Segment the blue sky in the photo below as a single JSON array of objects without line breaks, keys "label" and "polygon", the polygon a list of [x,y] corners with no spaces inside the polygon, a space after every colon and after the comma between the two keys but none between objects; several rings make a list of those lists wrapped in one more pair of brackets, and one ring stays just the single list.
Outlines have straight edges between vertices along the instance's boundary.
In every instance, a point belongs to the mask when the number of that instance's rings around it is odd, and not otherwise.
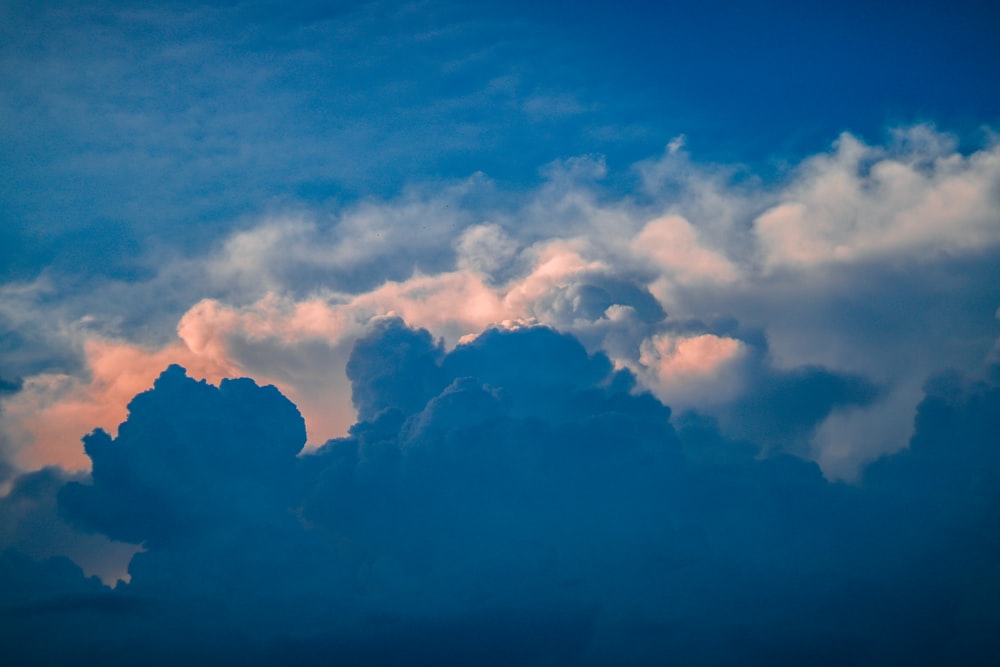
[{"label": "blue sky", "polygon": [[[43,641],[52,626],[96,659],[129,663],[144,640],[170,659],[188,659],[169,639],[187,632],[195,655],[245,660],[232,637],[257,637],[248,652],[267,662],[285,650],[305,663],[331,653],[360,664],[454,660],[467,663],[661,664],[667,655],[698,664],[854,662],[993,662],[996,607],[996,409],[1000,343],[1000,98],[995,10],[986,3],[451,3],[1,3],[0,8],[0,556],[11,594],[0,594],[0,613],[13,620],[0,645],[22,659],[58,664],[67,656]],[[122,623],[114,650],[94,627],[115,612]],[[287,576],[299,567],[312,586]]]},{"label": "blue sky", "polygon": [[[3,62],[5,264],[11,277],[30,277],[47,263],[94,258],[91,272],[138,271],[116,257],[148,252],[152,243],[193,248],[210,242],[242,216],[293,203],[319,206],[369,196],[390,197],[411,181],[461,178],[480,171],[514,189],[538,182],[537,168],[555,159],[594,153],[605,155],[620,180],[631,163],[657,153],[673,137],[684,133],[698,159],[747,165],[772,178],[783,165],[825,148],[844,129],[879,142],[889,126],[930,121],[977,146],[979,126],[995,124],[1000,98],[989,78],[998,53],[981,3],[898,7],[896,3],[834,4],[806,9],[795,3],[707,3],[698,5],[510,3],[465,7],[449,3],[281,6],[267,3],[118,5],[114,3],[5,3]],[[80,250],[76,255],[38,230],[63,231]]]}]

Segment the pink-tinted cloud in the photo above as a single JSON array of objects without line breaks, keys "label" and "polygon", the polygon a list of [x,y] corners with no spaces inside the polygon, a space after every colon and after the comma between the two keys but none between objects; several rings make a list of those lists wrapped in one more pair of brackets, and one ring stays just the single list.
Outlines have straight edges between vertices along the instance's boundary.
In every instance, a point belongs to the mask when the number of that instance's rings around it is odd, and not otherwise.
[{"label": "pink-tinted cloud", "polygon": [[681,216],[671,215],[650,221],[635,238],[632,243],[632,250],[638,257],[647,257],[654,261],[658,269],[667,274],[676,282],[730,283],[738,278],[738,270],[724,255],[704,246],[699,240],[693,225]]},{"label": "pink-tinted cloud", "polygon": [[[373,318],[396,314],[412,326],[425,328],[451,346],[492,326],[512,322],[545,321],[546,313],[537,306],[538,301],[582,272],[603,268],[601,263],[584,259],[579,242],[551,242],[529,250],[535,267],[527,275],[504,286],[490,286],[481,272],[470,267],[431,276],[417,274],[405,281],[389,281],[371,291],[352,296],[328,294],[297,300],[271,293],[244,307],[235,307],[213,300],[203,300],[190,309],[178,324],[178,335],[194,356],[275,384],[297,404],[305,417],[311,445],[321,444],[328,438],[343,435],[355,419],[344,369],[352,347]],[[499,238],[495,229],[481,235],[490,246]]]},{"label": "pink-tinted cloud", "polygon": [[178,335],[195,354],[241,369],[243,373],[275,384],[298,405],[306,420],[311,445],[321,444],[328,438],[344,435],[356,417],[351,401],[351,391],[344,370],[354,342],[363,334],[370,320],[393,313],[415,326],[424,327],[453,344],[464,334],[479,332],[492,323],[505,319],[506,309],[497,291],[486,286],[479,275],[466,270],[432,276],[416,276],[405,282],[387,282],[375,290],[352,297],[328,294],[299,301],[271,293],[248,306],[236,307],[212,300],[200,301],[185,314],[178,325]]},{"label": "pink-tinted cloud", "polygon": [[638,372],[641,378],[645,379],[657,396],[669,404],[686,407],[698,405],[705,406],[722,403],[739,394],[741,387],[739,372],[740,363],[748,353],[747,345],[738,339],[717,336],[712,333],[685,337],[666,335],[655,336],[642,342]]},{"label": "pink-tinted cloud", "polygon": [[[863,315],[847,317],[839,310],[858,293],[840,285],[858,263],[904,262],[939,254],[971,252],[1000,240],[995,183],[1000,179],[1000,148],[995,144],[964,156],[947,137],[922,126],[901,132],[898,146],[873,147],[845,134],[832,152],[806,160],[781,184],[767,188],[752,179],[737,187],[721,171],[689,163],[678,141],[661,160],[638,166],[652,203],[602,198],[594,183],[607,169],[600,160],[578,159],[548,173],[549,182],[512,209],[469,210],[462,193],[477,192],[476,201],[489,201],[489,184],[475,177],[441,193],[415,191],[394,202],[361,204],[323,223],[307,216],[267,219],[257,227],[233,234],[218,254],[183,264],[222,296],[195,302],[176,326],[180,342],[155,350],[109,340],[117,325],[77,312],[52,315],[34,292],[5,292],[0,303],[4,315],[26,331],[50,334],[55,342],[75,352],[86,338],[87,377],[47,374],[26,376],[25,390],[6,399],[4,426],[28,467],[59,461],[73,468],[85,465],[78,438],[97,425],[114,431],[132,394],[147,388],[167,363],[182,363],[196,378],[246,375],[277,386],[301,407],[313,446],[345,432],[355,418],[344,368],[353,344],[373,318],[394,314],[444,340],[448,347],[502,322],[538,322],[578,335],[590,351],[602,350],[672,405],[719,402],[739,391],[743,342],[692,331],[681,339],[663,333],[662,317],[639,315],[640,302],[600,286],[612,279],[654,296],[674,322],[732,319],[767,336],[769,356],[778,367],[812,364],[865,373],[877,366],[880,379],[899,376],[897,366],[919,366],[922,375],[942,361],[940,345],[893,346],[900,354],[886,354],[882,342],[868,335]],[[394,277],[422,266],[405,280],[389,280],[372,287],[330,287],[323,282],[330,271],[367,270],[377,258],[394,258]],[[608,300],[596,308],[593,294],[602,292]],[[409,236],[426,225],[435,232]]]},{"label": "pink-tinted cloud", "polygon": [[173,344],[159,350],[148,350],[132,344],[94,339],[87,342],[84,348],[89,375],[86,379],[60,374],[41,374],[27,379],[23,390],[4,404],[7,421],[12,425],[14,440],[18,446],[17,464],[32,470],[47,465],[59,465],[70,470],[85,469],[90,465],[83,451],[81,437],[99,426],[114,434],[127,415],[127,404],[136,394],[151,388],[154,380],[165,367],[172,363],[183,364],[192,376],[215,382],[236,373],[236,368],[219,359],[196,354],[182,344]]}]

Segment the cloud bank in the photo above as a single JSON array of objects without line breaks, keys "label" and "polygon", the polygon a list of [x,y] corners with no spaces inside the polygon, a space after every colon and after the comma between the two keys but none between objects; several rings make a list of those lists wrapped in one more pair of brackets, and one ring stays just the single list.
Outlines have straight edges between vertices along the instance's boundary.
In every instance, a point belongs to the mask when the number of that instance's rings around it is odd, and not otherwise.
[{"label": "cloud bank", "polygon": [[[60,519],[80,530],[144,546],[129,563],[130,582],[108,590],[64,559],[35,560],[9,548],[3,555],[3,650],[14,659],[52,665],[80,655],[109,664],[203,659],[264,665],[279,658],[301,664],[485,663],[636,664],[799,664],[803,659],[873,665],[900,658],[915,664],[989,664],[997,654],[996,539],[999,385],[954,373],[936,378],[924,389],[909,450],[873,463],[855,486],[827,482],[815,464],[778,452],[762,458],[753,441],[727,439],[713,419],[691,413],[679,418],[602,353],[590,354],[577,338],[543,326],[491,329],[447,351],[429,332],[390,317],[376,321],[354,346],[347,365],[359,419],[346,435],[307,453],[302,415],[277,389],[242,378],[211,386],[173,365],[133,401],[116,438],[98,429],[84,439],[93,469],[87,478],[56,483]],[[786,390],[817,407],[794,412],[812,419],[844,400],[864,400],[869,388],[812,370],[784,377],[755,399],[758,409]],[[22,481],[17,497],[32,495]]]},{"label": "cloud bank", "polygon": [[[770,184],[739,168],[695,163],[677,140],[659,157],[632,165],[627,194],[609,186],[609,167],[598,157],[575,158],[546,166],[541,186],[511,193],[481,174],[462,181],[414,185],[392,201],[365,200],[333,211],[269,216],[227,236],[206,254],[164,262],[156,275],[134,284],[107,283],[89,300],[75,298],[50,309],[51,291],[41,282],[5,289],[0,312],[19,341],[38,336],[34,363],[9,364],[4,376],[24,376],[26,390],[5,400],[6,458],[28,470],[47,464],[87,468],[76,438],[97,424],[113,434],[129,397],[173,361],[206,380],[248,375],[279,386],[305,414],[311,449],[347,431],[355,418],[345,371],[351,348],[374,318],[395,315],[443,340],[446,349],[489,328],[541,323],[576,336],[591,353],[602,352],[668,405],[712,414],[730,437],[745,437],[748,397],[783,374],[819,369],[871,383],[869,388],[826,412],[793,439],[772,443],[819,461],[828,477],[855,479],[865,463],[906,446],[925,378],[949,367],[977,373],[1000,334],[994,314],[1000,299],[995,276],[1000,230],[996,217],[1000,156],[992,139],[973,152],[960,152],[951,136],[923,125],[896,130],[879,146],[844,133],[827,152],[805,158]],[[122,318],[164,292],[177,307],[176,336],[149,336],[150,328]],[[46,355],[62,369],[39,372]]]},{"label": "cloud bank", "polygon": [[[16,662],[59,665],[80,654],[106,664],[207,660],[217,663],[474,664],[800,664],[804,661],[992,664],[997,653],[996,562],[997,306],[996,145],[960,153],[943,133],[917,126],[876,147],[848,135],[769,185],[737,168],[696,164],[676,141],[660,157],[633,165],[628,195],[608,186],[609,168],[597,157],[550,164],[538,188],[509,193],[481,174],[456,183],[418,185],[395,199],[254,221],[199,255],[167,259],[145,281],[101,283],[93,295],[60,299],[49,277],[1,288],[0,316],[11,333],[1,369],[3,449],[1,645]],[[170,336],[133,312],[159,294],[177,309]]]},{"label": "cloud bank", "polygon": [[998,664],[997,395],[1000,332],[1000,120],[995,17],[977,1],[913,7],[721,3],[589,3],[573,10],[540,2],[230,3],[226,4],[97,2],[0,3],[0,618],[0,656],[15,664],[685,664]]}]

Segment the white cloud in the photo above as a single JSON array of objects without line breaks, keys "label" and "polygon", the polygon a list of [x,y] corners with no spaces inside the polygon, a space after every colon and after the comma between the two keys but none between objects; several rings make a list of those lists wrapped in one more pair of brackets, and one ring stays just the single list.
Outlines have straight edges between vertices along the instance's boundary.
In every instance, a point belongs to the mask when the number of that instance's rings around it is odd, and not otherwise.
[{"label": "white cloud", "polygon": [[826,263],[847,263],[874,257],[916,257],[973,250],[1000,242],[1000,194],[995,185],[1000,179],[1000,146],[993,145],[967,156],[948,150],[948,141],[922,125],[898,136],[900,148],[895,152],[867,145],[847,133],[840,137],[832,154],[813,157],[800,166],[792,183],[778,194],[778,202],[754,221],[765,269],[805,267]]},{"label": "white cloud", "polygon": [[511,267],[516,257],[518,245],[498,224],[482,224],[470,227],[463,231],[456,243],[459,268],[472,270],[488,277],[500,275]]},{"label": "white cloud", "polygon": [[662,334],[650,338],[642,342],[638,371],[639,375],[662,401],[673,407],[711,409],[727,402],[740,395],[744,389],[741,364],[748,358],[748,346],[738,339],[708,334],[677,336]]},{"label": "white cloud", "polygon": [[654,262],[658,270],[668,275],[674,281],[682,283],[708,282],[713,283],[732,283],[739,277],[738,269],[724,255],[701,244],[693,226],[681,216],[672,215],[650,221],[632,241],[632,252],[639,257],[647,257]]}]

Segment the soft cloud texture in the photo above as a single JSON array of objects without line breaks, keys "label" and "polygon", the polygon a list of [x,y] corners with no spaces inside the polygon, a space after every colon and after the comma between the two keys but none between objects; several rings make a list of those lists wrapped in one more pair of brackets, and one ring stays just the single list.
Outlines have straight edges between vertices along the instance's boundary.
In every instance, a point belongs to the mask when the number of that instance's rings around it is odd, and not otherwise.
[{"label": "soft cloud texture", "polygon": [[869,146],[846,133],[839,138],[831,155],[814,157],[800,166],[795,183],[783,194],[782,201],[755,220],[754,227],[763,251],[765,269],[853,261],[875,256],[946,254],[979,249],[1000,241],[995,185],[1000,175],[1000,155],[995,143],[968,156],[958,154],[949,139],[924,125],[897,132],[894,145],[887,149]]},{"label": "soft cloud texture", "polygon": [[670,281],[685,284],[694,282],[731,283],[737,279],[738,271],[724,255],[703,246],[697,240],[695,230],[690,222],[679,216],[669,216],[648,222],[632,242],[632,250],[636,255],[649,257],[657,268],[668,276]]}]

